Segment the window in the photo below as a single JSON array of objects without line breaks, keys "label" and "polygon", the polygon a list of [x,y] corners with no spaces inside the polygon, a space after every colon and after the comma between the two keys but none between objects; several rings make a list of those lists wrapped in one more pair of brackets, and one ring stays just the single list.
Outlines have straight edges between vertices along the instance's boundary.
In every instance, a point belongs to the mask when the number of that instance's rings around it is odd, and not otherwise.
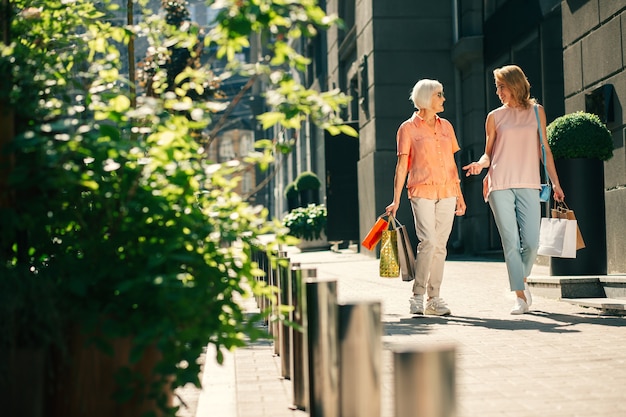
[{"label": "window", "polygon": [[244,157],[248,155],[254,151],[254,144],[252,138],[250,134],[243,134],[241,137],[239,147],[239,155],[240,157]]},{"label": "window", "polygon": [[229,136],[223,136],[219,141],[219,149],[218,154],[220,162],[231,160],[235,158],[235,154],[233,144],[232,138]]}]

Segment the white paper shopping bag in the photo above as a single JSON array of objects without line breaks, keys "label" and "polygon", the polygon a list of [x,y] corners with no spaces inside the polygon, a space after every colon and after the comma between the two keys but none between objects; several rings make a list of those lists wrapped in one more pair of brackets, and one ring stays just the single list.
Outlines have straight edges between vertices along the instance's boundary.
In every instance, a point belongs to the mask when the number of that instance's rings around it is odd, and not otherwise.
[{"label": "white paper shopping bag", "polygon": [[538,254],[551,257],[572,258],[576,258],[577,221],[573,220],[556,218],[541,218]]}]

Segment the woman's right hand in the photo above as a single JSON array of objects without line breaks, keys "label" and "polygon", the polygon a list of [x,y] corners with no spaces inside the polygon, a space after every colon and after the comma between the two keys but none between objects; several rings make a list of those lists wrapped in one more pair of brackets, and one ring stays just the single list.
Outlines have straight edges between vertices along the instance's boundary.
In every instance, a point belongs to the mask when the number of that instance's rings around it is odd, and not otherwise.
[{"label": "woman's right hand", "polygon": [[481,173],[483,169],[483,166],[478,162],[473,162],[461,168],[466,171],[466,177],[470,176],[471,175],[477,175]]}]

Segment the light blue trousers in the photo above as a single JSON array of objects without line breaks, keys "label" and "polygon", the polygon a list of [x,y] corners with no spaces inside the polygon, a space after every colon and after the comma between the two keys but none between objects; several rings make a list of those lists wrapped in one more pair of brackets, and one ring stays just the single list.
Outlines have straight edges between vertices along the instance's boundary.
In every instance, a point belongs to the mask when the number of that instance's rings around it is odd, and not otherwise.
[{"label": "light blue trousers", "polygon": [[541,217],[541,211],[538,190],[525,188],[511,189],[492,191],[488,199],[500,235],[511,288],[512,291],[524,290],[524,279],[529,276],[536,259],[539,241],[539,233]]}]

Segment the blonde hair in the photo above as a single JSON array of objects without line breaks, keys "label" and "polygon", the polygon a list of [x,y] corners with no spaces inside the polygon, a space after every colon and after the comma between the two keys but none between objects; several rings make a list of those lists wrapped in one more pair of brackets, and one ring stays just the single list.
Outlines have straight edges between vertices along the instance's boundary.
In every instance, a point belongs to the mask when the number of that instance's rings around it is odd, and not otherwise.
[{"label": "blonde hair", "polygon": [[417,82],[412,89],[409,99],[413,102],[414,106],[418,109],[422,109],[429,108],[430,106],[433,93],[438,90],[443,90],[443,86],[440,82],[436,80],[426,79],[422,79]]},{"label": "blonde hair", "polygon": [[522,106],[522,107],[527,108],[536,103],[535,99],[530,97],[530,83],[520,67],[516,65],[508,65],[495,69],[493,72],[496,83],[500,82],[506,85],[511,92],[514,100]]}]

